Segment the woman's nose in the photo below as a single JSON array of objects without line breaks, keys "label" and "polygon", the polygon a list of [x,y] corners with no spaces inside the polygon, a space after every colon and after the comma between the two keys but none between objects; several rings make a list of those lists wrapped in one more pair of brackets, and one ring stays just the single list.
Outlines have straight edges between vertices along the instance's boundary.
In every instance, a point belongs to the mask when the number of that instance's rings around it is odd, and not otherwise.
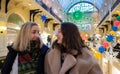
[{"label": "woman's nose", "polygon": [[39,34],[37,33],[34,35],[37,37],[39,37]]}]

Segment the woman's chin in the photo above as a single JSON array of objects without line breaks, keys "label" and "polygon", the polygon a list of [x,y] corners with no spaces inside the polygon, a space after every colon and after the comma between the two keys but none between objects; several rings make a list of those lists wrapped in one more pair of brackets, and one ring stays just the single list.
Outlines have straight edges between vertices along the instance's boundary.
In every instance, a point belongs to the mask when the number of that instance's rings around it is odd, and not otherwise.
[{"label": "woman's chin", "polygon": [[61,41],[57,41],[58,44],[61,44]]}]

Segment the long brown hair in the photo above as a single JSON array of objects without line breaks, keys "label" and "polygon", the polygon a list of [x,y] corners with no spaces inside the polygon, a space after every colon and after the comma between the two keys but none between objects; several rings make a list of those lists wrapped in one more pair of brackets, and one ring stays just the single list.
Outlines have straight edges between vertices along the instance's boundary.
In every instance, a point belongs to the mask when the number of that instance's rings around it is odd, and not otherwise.
[{"label": "long brown hair", "polygon": [[[27,22],[23,24],[18,34],[16,39],[13,44],[13,48],[18,51],[23,51],[27,49],[27,48],[30,48],[30,37],[31,28],[36,25],[37,27],[38,25],[36,23],[32,22]],[[40,41],[40,45],[42,45],[41,39]],[[29,46],[29,47],[28,47],[28,46]]]},{"label": "long brown hair", "polygon": [[82,54],[81,50],[83,47],[87,47],[86,46],[83,41],[80,35],[80,33],[76,25],[70,22],[65,22],[61,24],[61,31],[63,35],[62,45],[65,47],[67,52],[70,53],[71,53],[71,50],[77,50],[78,52],[78,54]]}]

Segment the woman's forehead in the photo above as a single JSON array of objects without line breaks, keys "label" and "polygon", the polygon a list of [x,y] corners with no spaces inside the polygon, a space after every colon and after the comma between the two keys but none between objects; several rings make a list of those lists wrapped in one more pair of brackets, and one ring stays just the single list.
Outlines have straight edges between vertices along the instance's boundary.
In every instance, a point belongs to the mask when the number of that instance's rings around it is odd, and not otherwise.
[{"label": "woman's forehead", "polygon": [[31,30],[39,30],[39,27],[37,25],[33,25],[35,26],[32,26]]}]

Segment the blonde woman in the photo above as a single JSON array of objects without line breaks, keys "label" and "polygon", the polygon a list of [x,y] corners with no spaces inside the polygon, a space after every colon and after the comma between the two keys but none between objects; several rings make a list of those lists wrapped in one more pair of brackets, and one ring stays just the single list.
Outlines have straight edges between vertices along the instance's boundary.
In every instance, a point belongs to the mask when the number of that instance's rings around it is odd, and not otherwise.
[{"label": "blonde woman", "polygon": [[8,46],[7,47],[9,51],[6,57],[3,67],[1,72],[3,73],[1,74],[24,74],[28,73],[29,74],[29,73],[36,74],[44,74],[44,58],[46,53],[48,49],[48,47],[43,44],[39,36],[39,28],[37,24],[33,22],[27,22],[23,24],[20,30],[16,39],[13,44],[14,45]]}]

